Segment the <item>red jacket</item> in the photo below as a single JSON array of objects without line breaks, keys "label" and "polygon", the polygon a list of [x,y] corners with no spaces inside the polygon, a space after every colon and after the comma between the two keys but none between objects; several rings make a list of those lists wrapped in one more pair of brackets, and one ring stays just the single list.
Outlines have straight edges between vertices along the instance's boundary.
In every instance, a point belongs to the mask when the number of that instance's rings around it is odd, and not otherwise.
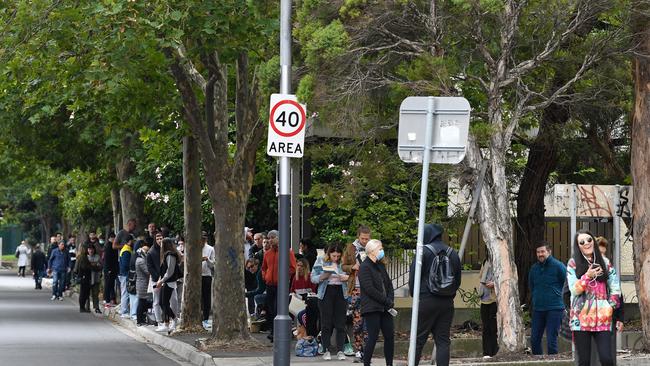
[{"label": "red jacket", "polygon": [[[267,285],[276,286],[278,285],[278,271],[279,255],[278,248],[273,248],[265,252],[262,267],[262,272],[264,280]],[[293,277],[296,270],[296,259],[292,250],[290,248],[289,253],[289,278]]]}]

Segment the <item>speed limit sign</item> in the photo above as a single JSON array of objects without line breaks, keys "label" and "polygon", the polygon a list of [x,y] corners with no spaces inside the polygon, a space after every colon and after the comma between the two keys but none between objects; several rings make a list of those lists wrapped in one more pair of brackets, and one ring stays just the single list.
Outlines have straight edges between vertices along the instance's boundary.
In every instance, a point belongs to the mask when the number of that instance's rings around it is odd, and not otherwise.
[{"label": "speed limit sign", "polygon": [[268,137],[267,142],[267,154],[271,156],[289,157],[298,158],[303,157],[304,147],[304,140],[306,120],[306,106],[297,102],[295,95],[285,94],[272,94],[270,100],[270,107]]}]

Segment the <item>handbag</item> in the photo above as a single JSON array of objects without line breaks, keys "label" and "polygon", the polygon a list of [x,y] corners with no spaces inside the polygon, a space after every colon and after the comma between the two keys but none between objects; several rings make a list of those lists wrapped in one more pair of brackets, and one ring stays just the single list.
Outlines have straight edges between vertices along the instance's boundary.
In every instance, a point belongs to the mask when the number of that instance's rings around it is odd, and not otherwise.
[{"label": "handbag", "polygon": [[295,317],[298,313],[306,308],[306,304],[305,303],[299,296],[292,292],[289,305],[289,313]]},{"label": "handbag", "polygon": [[301,357],[313,357],[317,356],[318,352],[319,345],[315,338],[309,337],[303,338],[298,340],[295,347],[295,352],[296,356]]}]

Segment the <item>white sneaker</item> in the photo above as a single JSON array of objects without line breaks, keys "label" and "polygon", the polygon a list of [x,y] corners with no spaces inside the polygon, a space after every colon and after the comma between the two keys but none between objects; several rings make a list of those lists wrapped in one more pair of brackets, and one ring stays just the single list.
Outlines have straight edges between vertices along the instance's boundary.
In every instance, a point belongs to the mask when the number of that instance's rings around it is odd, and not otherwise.
[{"label": "white sneaker", "polygon": [[164,323],[160,323],[160,325],[156,328],[156,332],[168,332],[169,330],[169,329]]},{"label": "white sneaker", "polygon": [[60,301],[63,301],[63,297],[61,296],[62,297],[58,297],[59,302]]},{"label": "white sneaker", "polygon": [[58,298],[54,295],[51,297],[51,301],[57,300],[55,299]]},{"label": "white sneaker", "polygon": [[329,351],[326,351],[323,356],[323,359],[328,361],[331,360],[331,355]]},{"label": "white sneaker", "polygon": [[128,314],[123,314],[119,316],[124,319],[129,319],[130,317],[130,315]]},{"label": "white sneaker", "polygon": [[177,323],[177,319],[175,318],[170,320],[169,330],[172,331],[176,329]]},{"label": "white sneaker", "polygon": [[202,324],[203,328],[207,330],[208,328],[212,328],[211,327],[208,322],[209,321],[206,320],[202,321]]},{"label": "white sneaker", "polygon": [[345,354],[341,351],[340,350],[337,354],[337,356],[338,360],[343,361],[341,360],[346,360],[346,358]]},{"label": "white sneaker", "polygon": [[482,357],[484,358],[482,359],[487,359],[485,360],[490,359],[492,358],[492,357],[488,355],[486,355]]}]

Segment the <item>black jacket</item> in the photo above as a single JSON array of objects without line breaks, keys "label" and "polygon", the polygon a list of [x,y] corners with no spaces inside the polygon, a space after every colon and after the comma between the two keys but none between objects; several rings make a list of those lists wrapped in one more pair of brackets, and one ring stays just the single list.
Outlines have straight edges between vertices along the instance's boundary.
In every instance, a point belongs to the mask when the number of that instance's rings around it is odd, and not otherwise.
[{"label": "black jacket", "polygon": [[[431,293],[427,285],[429,274],[434,257],[434,253],[430,250],[424,247],[422,258],[420,296],[425,297],[436,296]],[[441,240],[443,231],[442,227],[438,225],[426,224],[424,230],[424,237],[423,239],[424,245],[431,244],[437,252],[441,250],[445,250],[449,246]],[[453,250],[449,258],[454,272],[454,287],[456,290],[460,287],[461,281],[461,275],[462,271],[460,259],[456,250]],[[409,287],[409,293],[413,297],[413,291],[415,275],[415,266],[416,260],[414,259],[410,266]],[[455,294],[449,298],[453,299],[455,296]]]},{"label": "black jacket", "polygon": [[390,278],[383,263],[379,262],[374,262],[368,257],[361,263],[358,276],[360,285],[360,310],[362,314],[374,312],[382,312],[394,307],[394,292]]},{"label": "black jacket", "polygon": [[31,268],[34,272],[43,271],[47,269],[47,260],[44,253],[40,250],[36,250],[32,255],[31,262]]},{"label": "black jacket", "polygon": [[146,260],[147,268],[151,277],[154,282],[158,281],[160,277],[160,266],[161,268],[160,259],[160,247],[156,244],[154,244],[147,253]]}]

